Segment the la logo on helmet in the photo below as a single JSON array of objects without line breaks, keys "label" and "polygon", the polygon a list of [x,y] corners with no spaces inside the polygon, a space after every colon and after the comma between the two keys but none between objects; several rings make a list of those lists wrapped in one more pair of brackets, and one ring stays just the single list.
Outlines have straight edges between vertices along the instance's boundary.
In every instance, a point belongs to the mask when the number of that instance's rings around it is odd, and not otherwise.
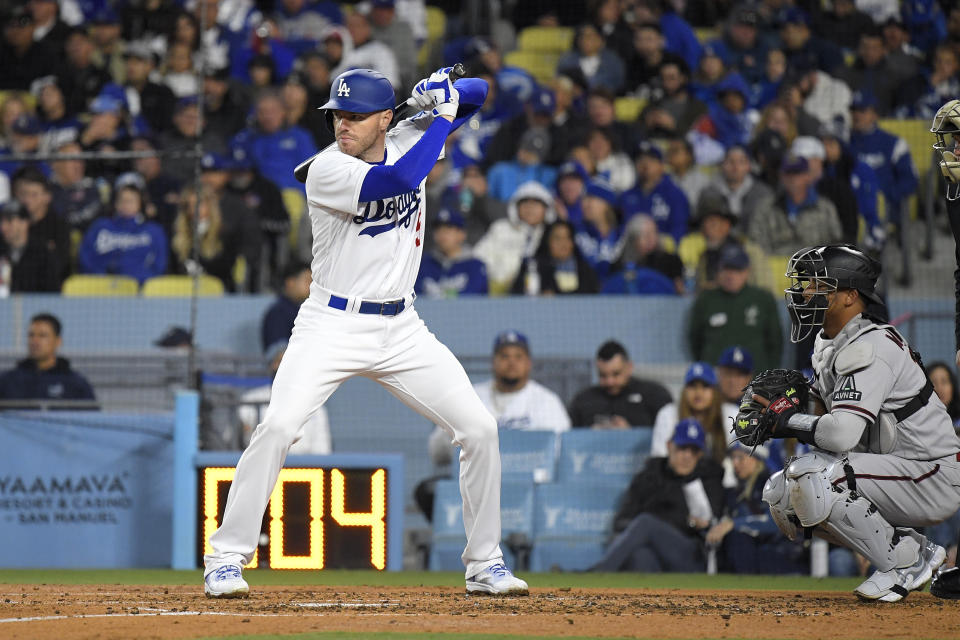
[{"label": "la logo on helmet", "polygon": [[340,79],[337,92],[337,96],[344,96],[349,97],[350,93],[350,88],[343,79]]}]

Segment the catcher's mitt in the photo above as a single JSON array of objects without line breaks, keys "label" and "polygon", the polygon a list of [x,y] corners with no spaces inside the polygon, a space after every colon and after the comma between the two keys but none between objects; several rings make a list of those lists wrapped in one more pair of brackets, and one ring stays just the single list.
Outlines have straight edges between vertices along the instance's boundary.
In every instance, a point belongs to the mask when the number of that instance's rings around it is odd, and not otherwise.
[{"label": "catcher's mitt", "polygon": [[[772,369],[763,372],[754,377],[745,389],[733,427],[737,440],[748,446],[757,446],[774,436],[774,429],[779,419],[806,409],[809,397],[809,390],[806,379],[800,371],[786,369]],[[764,406],[753,399],[754,394],[771,401],[770,409],[764,412]]]}]

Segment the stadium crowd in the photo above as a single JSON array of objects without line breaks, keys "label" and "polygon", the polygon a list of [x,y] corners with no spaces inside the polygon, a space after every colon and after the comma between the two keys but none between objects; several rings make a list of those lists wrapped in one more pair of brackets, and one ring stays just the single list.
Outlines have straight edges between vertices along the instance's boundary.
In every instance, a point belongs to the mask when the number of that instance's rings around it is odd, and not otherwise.
[{"label": "stadium crowd", "polygon": [[[608,294],[694,297],[685,338],[693,361],[676,402],[649,381],[635,379],[625,349],[610,343],[597,354],[599,387],[583,390],[560,415],[563,429],[654,427],[654,462],[638,475],[616,523],[617,532],[679,529],[682,539],[725,546],[722,567],[756,571],[778,546],[758,489],[791,452],[738,449],[725,429],[746,375],[781,364],[783,334],[775,300],[787,255],[805,245],[849,240],[878,255],[888,242],[899,242],[902,210],[919,185],[908,142],[879,124],[886,119],[929,119],[941,104],[960,95],[960,8],[933,0],[584,1],[505,0],[472,17],[454,0],[372,0],[355,4],[318,0],[29,0],[0,14],[0,294],[58,291],[72,274],[124,274],[142,283],[158,275],[204,273],[219,279],[227,292],[277,292],[281,297],[274,324],[288,325],[300,298],[287,291],[310,257],[310,232],[302,188],[292,169],[334,139],[320,111],[336,74],[353,67],[374,67],[390,78],[400,102],[425,71],[460,61],[491,86],[485,105],[451,140],[427,182],[428,237],[416,293],[427,296]],[[604,560],[603,568],[697,568],[651,546],[635,540]],[[695,518],[674,500],[693,473],[709,484],[710,512]],[[960,421],[956,376],[943,364],[934,384],[955,420]],[[284,345],[264,323],[264,350],[273,359]],[[63,364],[52,352],[45,367],[25,361],[19,378]],[[442,9],[445,27],[431,35],[427,9]],[[111,157],[114,151],[163,152],[130,160]],[[799,570],[791,549],[782,550],[785,571]],[[80,152],[103,152],[95,159],[55,158]],[[658,402],[643,405],[628,398],[655,394]],[[492,383],[490,403],[506,392]],[[645,502],[662,488],[665,501]]]}]

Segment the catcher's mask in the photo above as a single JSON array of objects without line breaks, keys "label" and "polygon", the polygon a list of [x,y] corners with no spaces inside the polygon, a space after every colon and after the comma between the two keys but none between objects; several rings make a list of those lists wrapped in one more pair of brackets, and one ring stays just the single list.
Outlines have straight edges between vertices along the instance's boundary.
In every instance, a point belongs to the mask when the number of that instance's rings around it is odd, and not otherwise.
[{"label": "catcher's mask", "polygon": [[876,283],[881,271],[881,264],[851,244],[832,244],[804,248],[794,254],[789,260],[786,275],[792,284],[785,292],[785,298],[791,321],[791,341],[798,344],[822,326],[829,304],[827,294],[844,289],[856,289],[867,303],[884,304],[875,291]]},{"label": "catcher's mask", "polygon": [[939,153],[941,158],[939,165],[946,184],[946,198],[952,201],[960,198],[960,154],[957,149],[960,139],[960,100],[954,99],[949,101],[939,108],[933,119],[930,130],[937,138],[932,148]]}]

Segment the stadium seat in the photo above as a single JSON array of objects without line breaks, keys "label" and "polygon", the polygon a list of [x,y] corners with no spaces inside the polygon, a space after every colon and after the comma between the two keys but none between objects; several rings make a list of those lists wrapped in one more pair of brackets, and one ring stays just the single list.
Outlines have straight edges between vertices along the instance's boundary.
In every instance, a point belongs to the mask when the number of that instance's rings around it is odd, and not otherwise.
[{"label": "stadium seat", "polygon": [[619,97],[615,99],[614,104],[616,120],[623,122],[635,122],[647,104],[647,100],[642,98],[632,97]]},{"label": "stadium seat", "polygon": [[721,31],[716,27],[698,27],[694,29],[694,33],[697,39],[701,44],[705,44],[717,38],[721,35]]},{"label": "stadium seat", "polygon": [[[189,297],[193,295],[193,277],[185,275],[165,275],[147,279],[144,283],[141,292],[144,297]],[[219,279],[209,275],[201,275],[197,295],[202,297],[221,296],[224,292],[223,284]]]},{"label": "stadium seat", "polygon": [[771,279],[770,290],[778,299],[782,298],[785,289],[790,287],[790,281],[785,275],[787,266],[790,256],[782,255],[772,255],[767,257],[769,271]]},{"label": "stadium seat", "polygon": [[303,189],[286,188],[281,191],[282,199],[290,220],[290,226],[289,239],[291,248],[296,249],[301,217],[306,214],[307,206]]},{"label": "stadium seat", "polygon": [[581,483],[603,483],[625,488],[634,474],[642,468],[650,452],[652,431],[649,426],[624,430],[609,430],[575,429],[561,434],[556,477],[558,482]]},{"label": "stadium seat", "polygon": [[551,53],[516,50],[505,55],[504,60],[507,65],[516,66],[524,69],[531,73],[540,84],[549,84],[555,76],[560,55]]},{"label": "stadium seat", "polygon": [[[515,429],[502,429],[498,432],[501,457],[501,473],[504,481],[527,481],[535,479],[539,482],[548,482],[552,480],[555,472],[558,445],[556,432],[550,431],[526,431]],[[454,457],[451,476],[454,480],[459,477],[459,462],[457,453]]]},{"label": "stadium seat", "polygon": [[[428,566],[430,570],[454,571],[463,569],[461,557],[466,541],[462,517],[462,503],[458,480],[441,480],[436,483],[434,501],[433,534]],[[533,538],[534,488],[532,481],[520,482],[504,482],[501,488],[501,528],[503,541],[521,540],[527,543]],[[505,542],[501,547],[504,554],[504,562],[511,567],[516,567],[516,556]]]},{"label": "stadium seat", "polygon": [[430,6],[426,6],[426,13],[427,40],[431,42],[438,40],[444,37],[446,30],[446,15],[441,8]]},{"label": "stadium seat", "polygon": [[519,33],[517,47],[520,51],[561,54],[570,51],[573,45],[574,31],[571,27],[554,27],[532,26],[524,29]]},{"label": "stadium seat", "polygon": [[551,483],[536,486],[534,500],[534,534],[530,568],[533,572],[542,572],[557,569],[569,571],[587,569],[602,558],[604,546],[611,531],[618,497],[607,485],[578,482],[569,483]]},{"label": "stadium seat", "polygon": [[136,296],[139,289],[139,284],[137,280],[126,276],[104,275],[71,275],[63,283],[61,291],[62,295],[70,297],[111,297]]}]

